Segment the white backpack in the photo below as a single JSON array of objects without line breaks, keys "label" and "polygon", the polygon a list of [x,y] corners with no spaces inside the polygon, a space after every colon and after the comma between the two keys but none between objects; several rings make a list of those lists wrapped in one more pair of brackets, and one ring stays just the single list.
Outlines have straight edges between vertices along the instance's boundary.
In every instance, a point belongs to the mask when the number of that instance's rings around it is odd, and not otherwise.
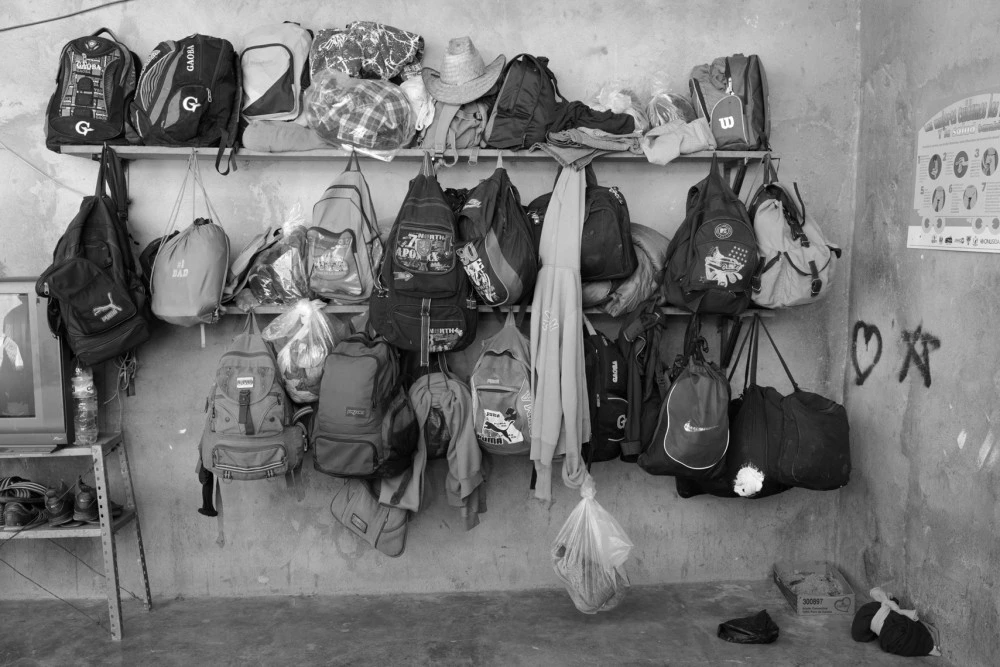
[{"label": "white backpack", "polygon": [[817,224],[807,215],[797,185],[793,183],[794,192],[778,181],[768,155],[764,162],[764,183],[756,192],[749,207],[761,259],[758,274],[753,278],[751,298],[756,305],[769,308],[778,308],[812,303],[823,297],[828,291],[834,275],[834,259],[841,256],[841,249],[827,241]]},{"label": "white backpack", "polygon": [[307,232],[308,246],[307,268],[310,290],[318,297],[342,304],[367,303],[374,285],[375,276],[382,261],[383,249],[378,232],[377,221],[368,185],[361,171],[357,156],[352,152],[346,168],[324,192],[313,208],[313,228]]},{"label": "white backpack", "polygon": [[303,82],[308,86],[307,65],[313,34],[296,23],[286,22],[281,24],[261,26],[246,35],[244,48],[240,57],[243,90],[241,113],[247,120],[265,120],[288,121],[294,120],[299,116],[301,109]]}]

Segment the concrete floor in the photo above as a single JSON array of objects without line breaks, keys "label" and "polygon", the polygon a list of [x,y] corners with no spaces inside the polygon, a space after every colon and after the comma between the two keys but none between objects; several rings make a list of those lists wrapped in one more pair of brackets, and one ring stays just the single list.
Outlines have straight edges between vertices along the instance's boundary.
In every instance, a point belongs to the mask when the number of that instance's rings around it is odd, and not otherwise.
[{"label": "concrete floor", "polygon": [[[578,613],[562,590],[505,593],[385,596],[159,600],[148,615],[137,602],[125,603],[123,642],[113,643],[106,631],[59,601],[0,601],[0,665],[216,665],[547,665],[671,665],[684,666],[749,665],[790,666],[919,664],[923,667],[938,667],[948,664],[939,658],[908,659],[884,654],[875,643],[859,644],[849,638],[850,616],[795,616],[772,582],[692,584],[634,588],[617,610],[592,617]],[[742,646],[716,638],[718,622],[755,613],[765,607],[780,628],[780,638],[774,644]],[[76,604],[106,625],[106,606],[90,600]]]}]

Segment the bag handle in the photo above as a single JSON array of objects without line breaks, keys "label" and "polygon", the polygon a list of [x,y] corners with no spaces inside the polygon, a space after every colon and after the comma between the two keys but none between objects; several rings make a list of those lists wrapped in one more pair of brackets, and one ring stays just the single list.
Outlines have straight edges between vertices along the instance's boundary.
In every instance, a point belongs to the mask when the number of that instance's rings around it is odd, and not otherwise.
[{"label": "bag handle", "polygon": [[119,40],[115,34],[109,28],[105,27],[101,27],[96,31],[91,34],[91,37],[96,37],[104,33],[110,35],[113,40],[121,45],[121,40]]},{"label": "bag handle", "polygon": [[[799,392],[799,387],[793,377],[788,366],[775,343],[769,331],[766,326],[760,318],[759,315],[755,315],[758,321],[759,326],[763,329],[773,348],[781,364],[793,387],[794,391]],[[756,357],[755,359],[755,368],[756,366]]]},{"label": "bag handle", "polygon": [[344,170],[345,173],[351,171],[361,171],[360,162],[355,149],[353,147],[348,158],[346,166]]},{"label": "bag handle", "polygon": [[[739,365],[744,349],[747,345],[748,341],[752,338],[753,332],[753,325],[751,325],[743,337],[736,355],[732,363],[728,376],[729,381],[731,382]],[[744,390],[746,389],[748,378],[749,350],[748,355],[744,362],[745,369],[744,374]]]},{"label": "bag handle", "polygon": [[419,173],[430,178],[436,178],[436,174],[433,166],[432,153],[425,150],[424,152],[421,169]]}]

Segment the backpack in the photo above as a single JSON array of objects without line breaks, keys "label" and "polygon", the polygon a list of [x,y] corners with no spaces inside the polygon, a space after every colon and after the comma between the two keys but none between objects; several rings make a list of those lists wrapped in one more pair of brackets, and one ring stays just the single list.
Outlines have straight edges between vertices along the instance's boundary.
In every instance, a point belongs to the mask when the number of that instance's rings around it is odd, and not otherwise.
[{"label": "backpack", "polygon": [[556,78],[548,67],[548,59],[527,54],[519,54],[508,61],[500,78],[502,82],[497,99],[492,108],[485,132],[486,145],[494,148],[518,150],[530,148],[536,143],[545,143],[547,132],[559,108],[565,101],[558,89]]},{"label": "backpack", "polygon": [[717,169],[717,155],[714,153],[708,176],[689,190],[686,207],[686,216],[668,246],[663,288],[666,300],[673,305],[698,313],[737,315],[743,312],[750,303],[751,285],[759,264],[757,243],[747,210]]},{"label": "backpack", "polygon": [[429,156],[426,152],[421,172],[413,180],[389,235],[387,246],[370,304],[371,326],[392,345],[407,350],[420,351],[420,366],[428,366],[430,353],[464,349],[474,340],[478,322],[478,309],[468,281],[455,252],[457,233],[453,214],[434,175]]},{"label": "backpack", "polygon": [[232,262],[227,273],[226,283],[224,288],[222,302],[227,303],[234,300],[239,292],[247,285],[255,261],[258,256],[282,240],[284,231],[281,227],[273,228],[269,227],[256,235],[248,242]]},{"label": "backpack", "polygon": [[[587,282],[624,279],[630,277],[639,265],[632,239],[630,216],[625,198],[617,187],[598,186],[594,169],[588,163],[586,170],[585,220],[581,238],[581,281]],[[540,196],[528,205],[528,216],[531,221],[536,247],[539,243],[546,210],[551,198],[551,192]]]},{"label": "backpack", "polygon": [[168,223],[168,231],[174,226],[189,176],[193,173],[195,182],[200,187],[210,218],[196,218],[192,224],[176,235],[169,236],[165,234],[153,261],[150,282],[152,312],[158,319],[181,326],[190,326],[200,323],[213,323],[218,319],[229,267],[230,243],[225,230],[214,222],[218,217],[208,197],[201,179],[197,158],[192,156],[178,199]]},{"label": "backpack", "polygon": [[95,195],[84,197],[79,210],[55,246],[52,263],[38,278],[35,289],[38,296],[48,298],[48,321],[52,334],[63,339],[82,365],[91,366],[126,353],[149,338],[147,293],[137,270],[127,227],[127,187],[121,162],[112,149],[106,145],[102,151]]},{"label": "backpack", "polygon": [[[420,144],[420,148],[433,151],[433,155],[441,160],[442,166],[453,166],[458,162],[459,156],[458,151],[464,149],[473,149],[469,159],[470,164],[477,164],[478,149],[485,144],[484,137],[490,110],[484,102],[478,100],[461,105],[449,104],[436,100],[433,121],[424,131]],[[448,160],[449,152],[452,160]]]},{"label": "backpack", "polygon": [[[281,384],[275,358],[256,329],[255,319],[251,314],[243,331],[236,336],[220,358],[217,365],[214,384],[206,402],[206,422],[200,443],[200,463],[202,470],[225,480],[252,480],[269,479],[291,474],[301,466],[307,434],[297,418],[312,409],[306,408],[293,415],[292,404]],[[211,477],[201,476],[211,494]]]},{"label": "backpack", "polygon": [[707,346],[700,334],[699,315],[692,314],[685,338],[682,368],[671,383],[659,412],[654,436],[636,463],[648,473],[655,475],[670,475],[701,479],[711,479],[721,475],[725,468],[725,458],[729,443],[729,417],[730,390],[728,379],[715,363],[706,361],[704,353]]},{"label": "backpack", "polygon": [[584,339],[584,354],[591,425],[591,441],[582,445],[582,455],[588,463],[608,461],[619,458],[622,454],[621,443],[625,439],[627,422],[629,414],[628,391],[628,368],[624,357],[618,347],[602,332],[595,329],[589,319],[584,317],[585,334]]},{"label": "backpack", "polygon": [[312,40],[312,32],[293,22],[260,26],[245,36],[245,47],[240,56],[240,66],[242,73],[242,116],[248,120],[268,120],[283,121],[296,120],[302,108],[302,91],[309,87],[308,59]]},{"label": "backpack", "polygon": [[658,412],[667,390],[667,374],[669,367],[666,351],[666,317],[658,306],[656,298],[650,298],[622,320],[616,344],[626,364],[627,389],[625,397],[628,407],[625,425],[625,436],[621,443],[621,460],[634,463],[640,454],[652,440],[656,425]]},{"label": "backpack", "polygon": [[530,452],[533,402],[531,382],[529,341],[517,328],[513,311],[508,311],[506,322],[499,332],[484,342],[482,351],[474,367],[469,381],[476,438],[483,449],[495,454],[524,454]]},{"label": "backpack", "polygon": [[502,166],[498,167],[490,177],[481,181],[469,194],[458,217],[457,225],[462,244],[456,252],[481,302],[494,307],[516,304],[531,298],[537,276],[539,262],[529,223],[520,202],[519,195]]},{"label": "backpack", "polygon": [[225,148],[236,149],[240,107],[241,85],[239,61],[231,43],[224,39],[196,34],[175,42],[171,40],[160,42],[151,53],[140,74],[137,93],[132,103],[130,113],[133,124],[144,145],[187,146],[220,146],[215,165],[218,170]]},{"label": "backpack", "polygon": [[363,303],[369,300],[384,251],[377,227],[377,221],[369,187],[361,171],[357,155],[352,152],[345,169],[324,192],[313,208],[313,226],[307,233],[308,248],[307,263],[310,290],[318,297],[342,304]]},{"label": "backpack", "polygon": [[339,342],[326,358],[313,427],[310,439],[314,450],[314,466],[316,470],[336,477],[376,478],[395,477],[411,467],[419,433],[416,417],[408,396],[399,384],[399,362],[395,351],[384,339],[359,332]]},{"label": "backpack", "polygon": [[754,55],[735,54],[731,56],[717,58],[710,64],[699,65],[692,70],[689,82],[692,103],[698,116],[706,118],[710,125],[719,150],[769,150],[770,122],[766,74],[759,57]]},{"label": "backpack", "polygon": [[785,307],[815,302],[827,293],[834,274],[834,258],[841,257],[841,249],[829,243],[814,220],[807,216],[797,183],[793,183],[794,195],[788,187],[778,181],[768,154],[764,162],[764,181],[751,201],[749,212],[755,229],[762,266],[753,283],[752,299],[757,305],[769,308]]},{"label": "backpack", "polygon": [[[130,129],[128,122],[128,107],[135,92],[140,62],[138,56],[121,43],[109,29],[101,28],[98,32],[71,40],[62,49],[56,79],[56,88],[51,97],[46,112],[46,147],[58,153],[63,144],[79,144],[126,143],[126,134]],[[110,38],[100,37],[105,32]]]}]

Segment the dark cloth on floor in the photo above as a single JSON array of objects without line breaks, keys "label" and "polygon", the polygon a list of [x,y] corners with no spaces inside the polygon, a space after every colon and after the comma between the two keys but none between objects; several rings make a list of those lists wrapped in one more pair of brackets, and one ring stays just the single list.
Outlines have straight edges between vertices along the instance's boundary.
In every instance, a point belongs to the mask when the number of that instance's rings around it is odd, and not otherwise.
[{"label": "dark cloth on floor", "polygon": [[872,620],[883,606],[878,602],[871,602],[859,607],[852,622],[851,635],[855,641],[866,642],[878,639],[881,650],[897,655],[910,657],[930,655],[935,647],[935,641],[929,630],[921,621],[912,619],[900,613],[890,610],[882,624],[880,632],[876,634],[871,628]]},{"label": "dark cloth on floor", "polygon": [[553,121],[547,132],[556,132],[572,128],[583,128],[599,129],[610,134],[630,134],[635,131],[635,120],[631,115],[609,111],[598,111],[579,101],[574,101],[564,105]]}]

